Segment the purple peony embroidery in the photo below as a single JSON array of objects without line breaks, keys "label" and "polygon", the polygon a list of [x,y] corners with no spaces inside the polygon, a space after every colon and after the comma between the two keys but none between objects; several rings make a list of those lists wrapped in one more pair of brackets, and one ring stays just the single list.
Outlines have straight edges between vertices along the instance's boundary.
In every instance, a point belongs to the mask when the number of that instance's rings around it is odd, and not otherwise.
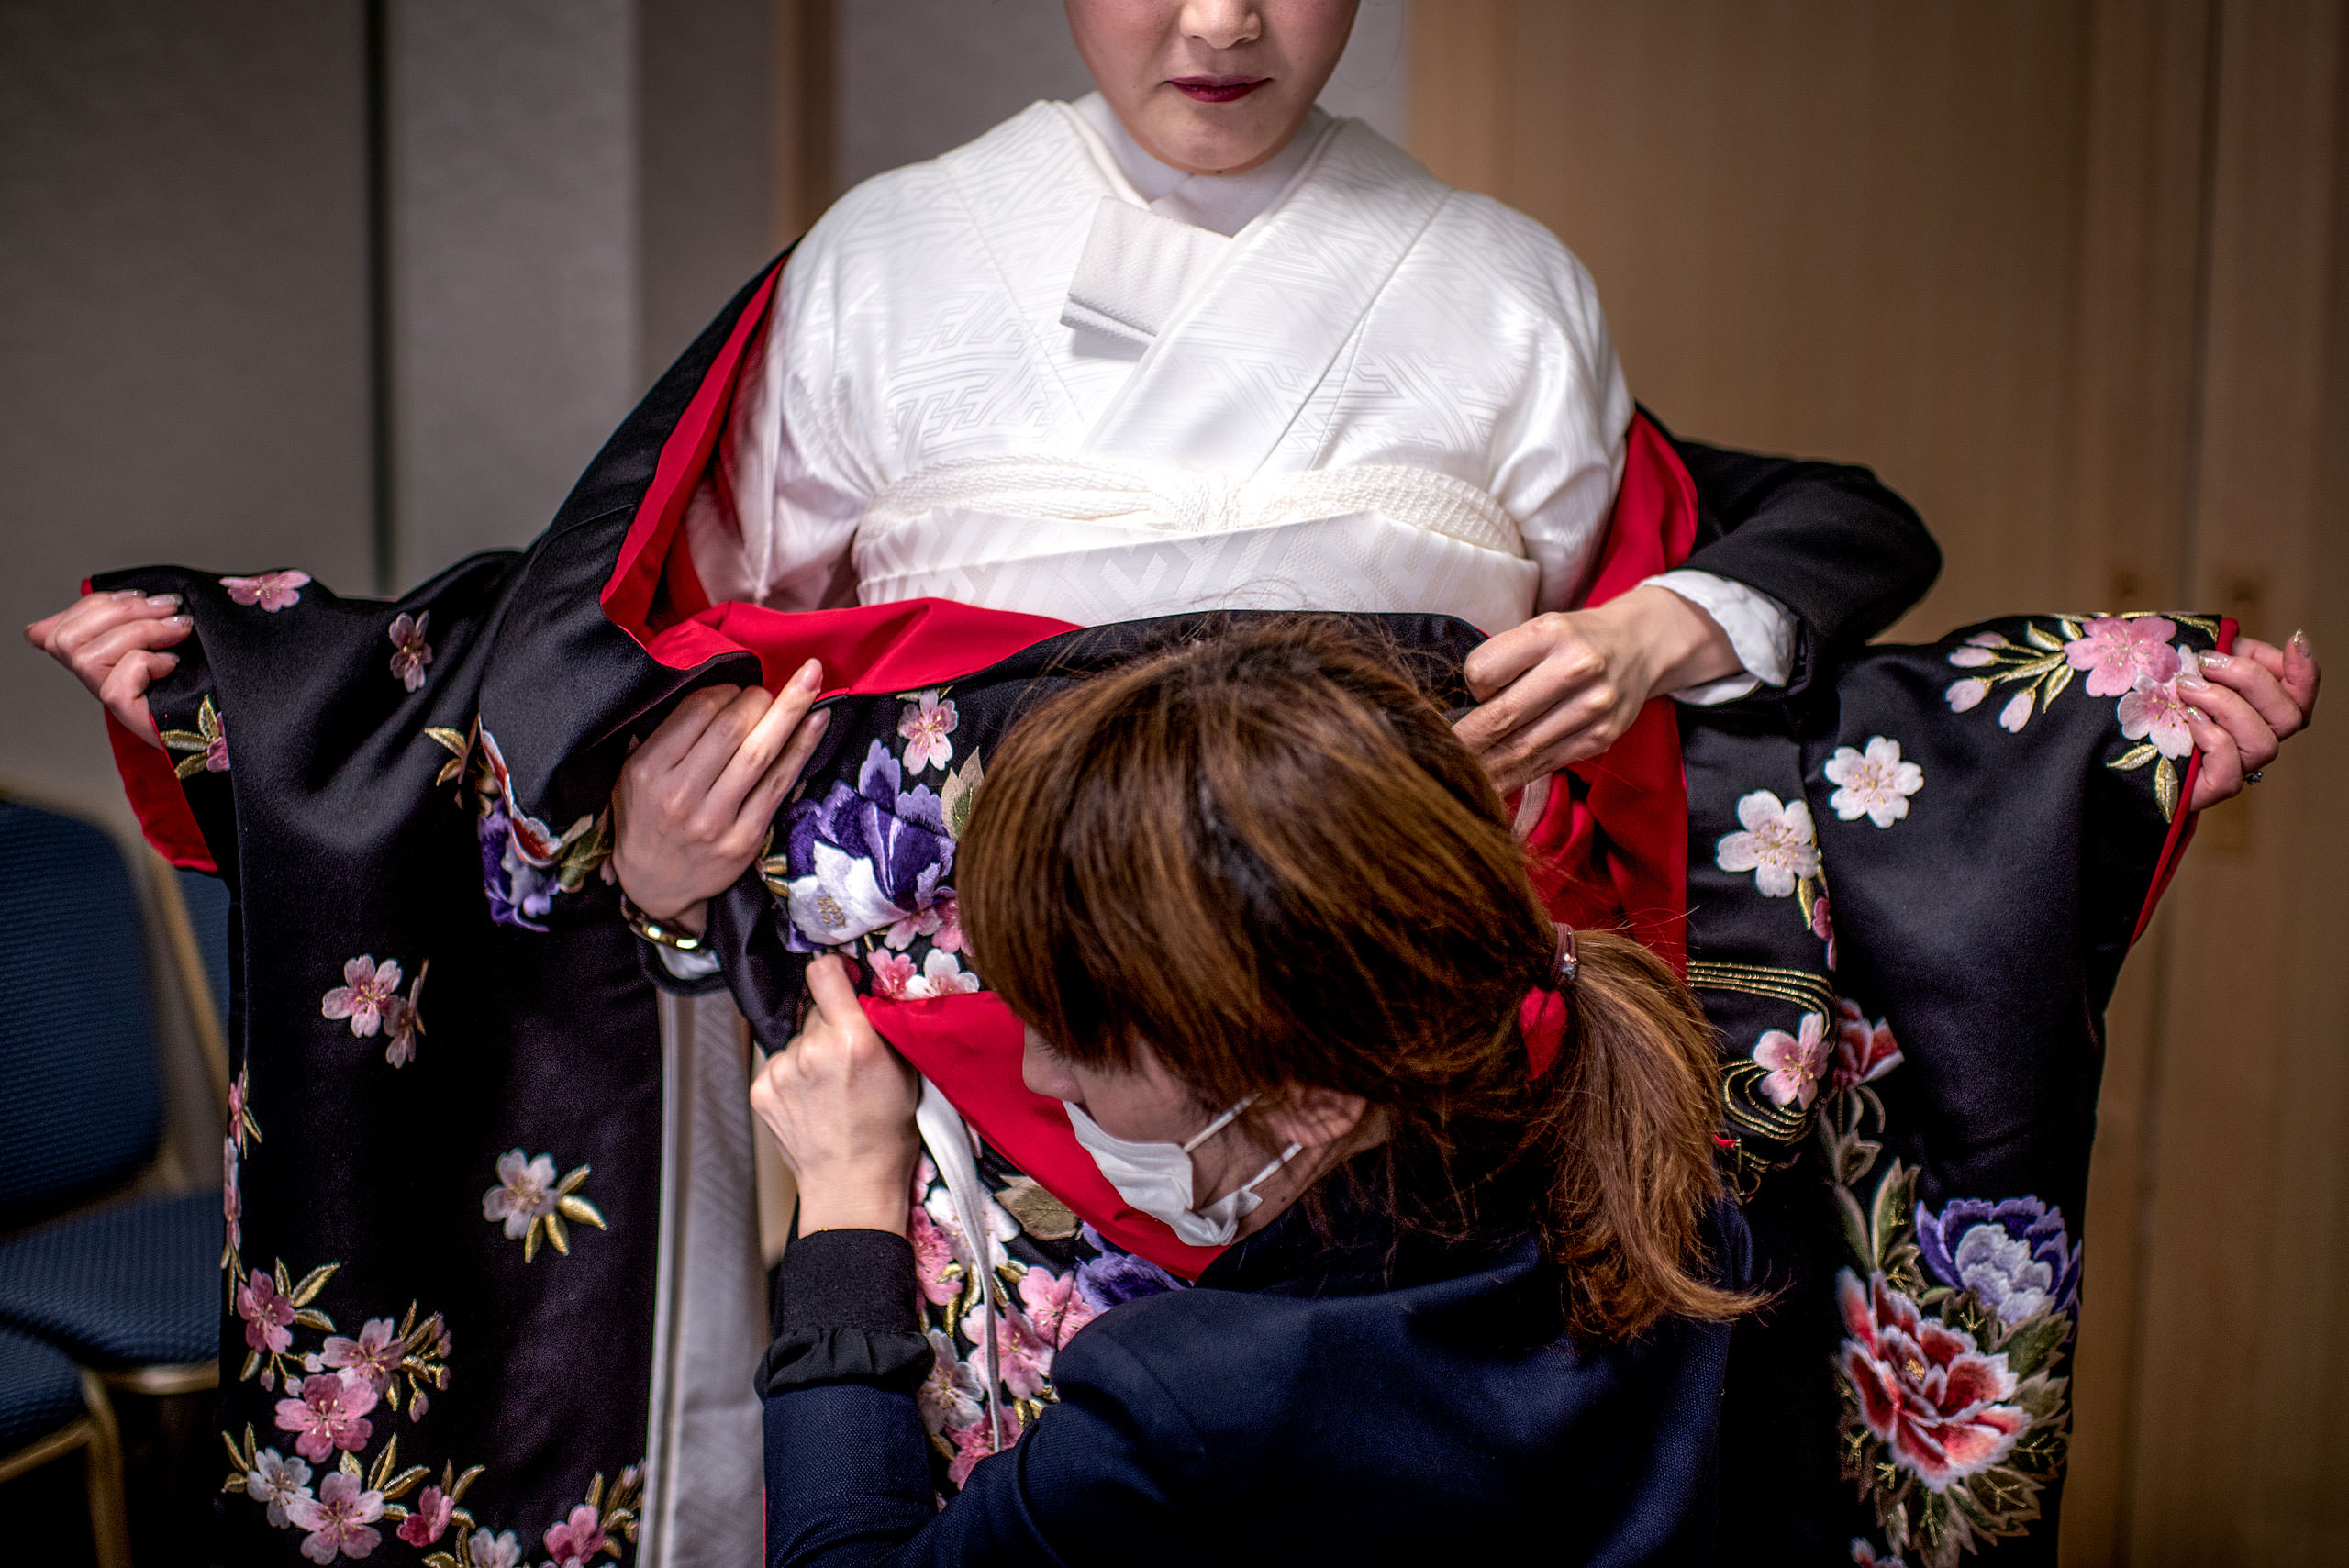
[{"label": "purple peony embroidery", "polygon": [[1917,1240],[1926,1272],[1941,1284],[1972,1292],[2006,1324],[2019,1323],[2043,1310],[2068,1311],[2076,1304],[2081,1251],[2068,1244],[2061,1210],[2028,1196],[1997,1201],[1965,1198],[1952,1200],[1936,1218],[1920,1203],[1916,1209]]},{"label": "purple peony embroidery", "polygon": [[874,931],[887,929],[933,906],[953,862],[954,846],[939,796],[925,784],[904,792],[901,764],[877,740],[870,747],[854,789],[836,782],[821,802],[803,801],[793,807],[785,830],[790,945],[796,951],[816,951],[846,944]]},{"label": "purple peony embroidery", "polygon": [[1146,1260],[1114,1247],[1088,1224],[1080,1230],[1083,1240],[1098,1251],[1099,1255],[1080,1262],[1074,1272],[1075,1293],[1097,1313],[1130,1300],[1186,1287],[1174,1275]]},{"label": "purple peony embroidery", "polygon": [[551,911],[558,882],[553,867],[535,863],[523,852],[504,797],[498,797],[476,821],[484,884],[494,921],[540,931],[549,929],[539,919]]}]

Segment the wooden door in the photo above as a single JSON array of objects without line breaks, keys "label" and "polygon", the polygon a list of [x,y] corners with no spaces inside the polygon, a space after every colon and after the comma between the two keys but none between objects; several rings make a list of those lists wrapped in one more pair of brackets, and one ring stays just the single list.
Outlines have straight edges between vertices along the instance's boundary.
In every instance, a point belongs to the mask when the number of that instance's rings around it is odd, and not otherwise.
[{"label": "wooden door", "polygon": [[[2305,627],[2320,651],[2348,649],[2349,276],[2341,227],[2349,181],[2341,0],[1416,0],[1411,24],[1412,148],[1442,176],[1519,206],[1553,228],[1594,271],[1634,392],[1679,430],[1733,444],[1866,462],[1920,506],[1949,557],[1941,584],[1894,635],[1925,635],[1998,611],[2162,606],[2224,609],[2272,641]],[[2161,917],[2132,960],[2111,1013],[2062,1549],[2067,1563],[2209,1563],[2349,1561],[2349,1435],[2323,1417],[2349,1397],[2349,1348],[2328,1329],[2349,1298],[2349,734],[2338,718],[2302,740],[2253,795],[2211,814]]]}]

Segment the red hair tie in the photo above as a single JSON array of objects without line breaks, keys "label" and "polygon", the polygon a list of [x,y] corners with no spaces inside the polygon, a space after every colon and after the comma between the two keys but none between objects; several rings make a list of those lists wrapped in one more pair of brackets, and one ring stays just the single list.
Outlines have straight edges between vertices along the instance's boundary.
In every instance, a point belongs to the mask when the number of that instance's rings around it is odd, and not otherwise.
[{"label": "red hair tie", "polygon": [[1570,1005],[1564,992],[1577,979],[1579,965],[1573,928],[1561,924],[1557,926],[1557,948],[1549,984],[1531,989],[1520,1006],[1520,1019],[1531,1076],[1538,1079],[1550,1070],[1563,1047],[1571,1016]]}]

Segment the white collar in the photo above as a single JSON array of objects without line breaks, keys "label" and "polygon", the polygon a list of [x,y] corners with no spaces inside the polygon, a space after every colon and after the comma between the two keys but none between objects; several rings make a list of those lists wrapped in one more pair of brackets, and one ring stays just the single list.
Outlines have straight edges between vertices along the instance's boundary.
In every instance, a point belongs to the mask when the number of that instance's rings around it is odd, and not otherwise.
[{"label": "white collar", "polygon": [[1069,106],[1099,137],[1122,172],[1152,213],[1229,237],[1236,234],[1279,196],[1310,154],[1331,118],[1316,105],[1297,133],[1278,153],[1260,166],[1236,174],[1193,174],[1163,162],[1144,150],[1127,130],[1097,90]]}]

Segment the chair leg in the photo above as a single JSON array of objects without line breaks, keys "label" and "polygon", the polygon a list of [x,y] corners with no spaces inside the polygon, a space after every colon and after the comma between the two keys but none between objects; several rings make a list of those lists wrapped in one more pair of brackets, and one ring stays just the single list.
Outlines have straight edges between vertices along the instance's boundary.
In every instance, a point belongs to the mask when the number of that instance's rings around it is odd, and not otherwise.
[{"label": "chair leg", "polygon": [[85,1370],[81,1378],[92,1428],[85,1461],[90,1517],[96,1568],[132,1568],[126,1505],[119,1431],[111,1403],[101,1381]]}]

